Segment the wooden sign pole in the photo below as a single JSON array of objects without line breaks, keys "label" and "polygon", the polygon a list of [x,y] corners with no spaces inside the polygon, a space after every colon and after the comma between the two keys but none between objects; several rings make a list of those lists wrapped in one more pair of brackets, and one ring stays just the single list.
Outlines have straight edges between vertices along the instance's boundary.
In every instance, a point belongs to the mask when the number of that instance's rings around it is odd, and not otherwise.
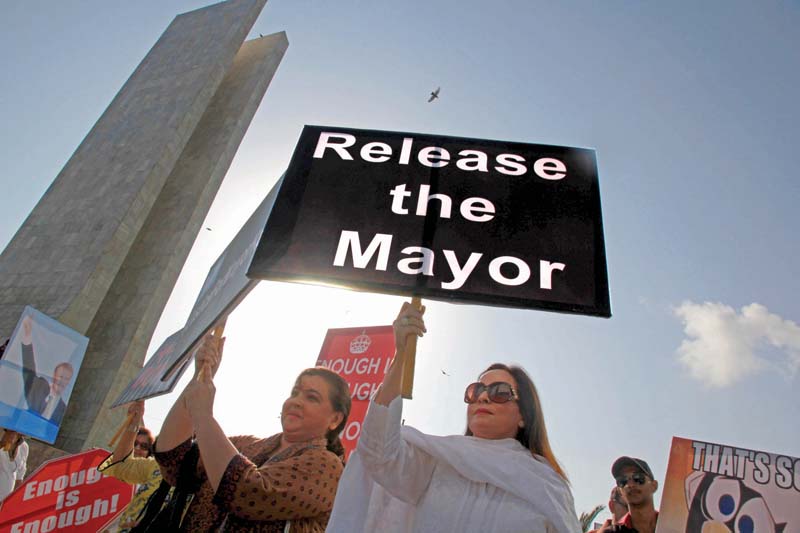
[{"label": "wooden sign pole", "polygon": [[[412,399],[416,350],[418,337],[415,335],[409,335],[405,349],[403,369],[401,384],[401,394],[404,399]],[[420,311],[422,307],[421,297],[413,297],[410,304]]]}]

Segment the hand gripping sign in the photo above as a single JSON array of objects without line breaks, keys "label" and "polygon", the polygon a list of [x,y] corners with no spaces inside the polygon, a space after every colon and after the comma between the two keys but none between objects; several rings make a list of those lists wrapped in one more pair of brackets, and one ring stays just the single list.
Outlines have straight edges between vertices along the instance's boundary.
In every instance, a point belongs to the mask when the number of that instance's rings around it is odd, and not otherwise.
[{"label": "hand gripping sign", "polygon": [[44,533],[67,530],[73,533],[94,533],[113,520],[131,501],[133,494],[133,486],[98,472],[97,467],[109,454],[100,448],[87,451],[46,462],[0,504],[0,533]]}]

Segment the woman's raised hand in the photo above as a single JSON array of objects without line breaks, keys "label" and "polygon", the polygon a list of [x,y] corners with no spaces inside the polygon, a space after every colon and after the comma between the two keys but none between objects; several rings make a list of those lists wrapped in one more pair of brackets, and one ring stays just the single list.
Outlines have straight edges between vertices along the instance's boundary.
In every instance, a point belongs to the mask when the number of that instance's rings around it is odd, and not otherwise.
[{"label": "woman's raised hand", "polygon": [[207,368],[206,372],[210,371],[212,377],[216,374],[221,360],[225,339],[224,337],[216,337],[212,333],[208,333],[203,339],[195,355],[195,379],[202,368]]},{"label": "woman's raised hand", "polygon": [[199,347],[195,352],[195,374],[193,378],[176,401],[163,424],[156,445],[156,452],[171,450],[192,436],[202,421],[213,420],[213,407],[215,392],[214,384],[212,379],[219,367],[225,339],[221,334],[217,335],[210,333],[203,338]]},{"label": "woman's raised hand", "polygon": [[183,393],[186,408],[192,421],[192,425],[196,428],[201,421],[213,417],[213,408],[216,390],[212,378],[211,374],[206,371],[191,381],[187,386]]},{"label": "woman's raised hand", "polygon": [[394,360],[385,376],[382,384],[374,398],[377,404],[388,406],[392,400],[401,394],[402,377],[408,339],[414,336],[421,337],[427,332],[423,318],[425,307],[418,309],[409,302],[404,302],[393,324],[396,351]]},{"label": "woman's raised hand", "polygon": [[144,414],[144,400],[138,400],[128,404],[128,408],[127,413],[130,418],[132,423],[139,425],[142,423]]},{"label": "woman's raised hand", "polygon": [[409,302],[404,302],[393,324],[396,350],[398,354],[404,353],[408,337],[414,335],[421,337],[427,332],[423,317],[425,310],[425,305],[418,309]]}]

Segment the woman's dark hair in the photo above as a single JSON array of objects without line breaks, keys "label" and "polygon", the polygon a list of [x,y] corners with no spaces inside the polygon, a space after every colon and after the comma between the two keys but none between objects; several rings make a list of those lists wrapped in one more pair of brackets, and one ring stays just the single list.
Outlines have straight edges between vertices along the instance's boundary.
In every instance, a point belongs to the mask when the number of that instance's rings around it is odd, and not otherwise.
[{"label": "woman's dark hair", "polygon": [[150,457],[153,453],[153,446],[155,439],[149,429],[143,427],[138,429],[137,433],[137,437],[140,436],[146,436],[148,440],[149,444],[148,452],[146,457]]},{"label": "woman's dark hair", "polygon": [[[518,405],[525,425],[517,431],[516,439],[534,454],[544,457],[550,466],[563,478],[568,481],[566,474],[554,455],[550,446],[545,425],[541,404],[537,390],[533,382],[523,368],[516,366],[511,366],[500,363],[496,363],[489,366],[481,375],[492,370],[503,370],[512,375],[517,384],[519,398]],[[471,431],[468,426],[465,435],[472,436]]]},{"label": "woman's dark hair", "polygon": [[327,449],[340,457],[344,457],[345,451],[340,439],[339,435],[345,427],[351,408],[351,402],[350,389],[347,381],[335,372],[324,367],[313,367],[305,370],[300,373],[296,381],[296,385],[299,385],[301,380],[304,376],[317,376],[323,378],[329,386],[329,400],[334,410],[342,414],[343,418],[339,425],[334,429],[327,431],[326,438],[328,442]]}]

